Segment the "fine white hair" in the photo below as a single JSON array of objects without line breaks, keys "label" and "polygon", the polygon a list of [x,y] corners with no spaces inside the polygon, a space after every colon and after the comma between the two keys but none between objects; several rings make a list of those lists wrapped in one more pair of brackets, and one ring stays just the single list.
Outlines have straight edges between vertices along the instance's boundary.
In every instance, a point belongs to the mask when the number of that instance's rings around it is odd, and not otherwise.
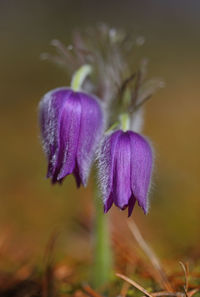
[{"label": "fine white hair", "polygon": [[140,109],[134,112],[131,118],[130,126],[131,130],[137,133],[141,133],[143,128],[144,120],[144,112],[143,108],[140,108]]}]

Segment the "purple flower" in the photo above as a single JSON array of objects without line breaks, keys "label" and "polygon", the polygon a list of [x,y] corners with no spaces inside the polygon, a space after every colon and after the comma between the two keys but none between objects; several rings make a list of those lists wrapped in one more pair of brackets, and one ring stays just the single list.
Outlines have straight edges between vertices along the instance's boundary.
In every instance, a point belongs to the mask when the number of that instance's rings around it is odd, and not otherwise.
[{"label": "purple flower", "polygon": [[136,200],[146,215],[148,208],[148,194],[150,183],[152,168],[153,157],[151,148],[147,140],[137,133],[130,131],[124,132],[120,130],[117,130],[105,138],[102,144],[99,154],[99,172],[100,184],[103,196],[104,206],[104,212],[106,213],[111,207],[113,203],[122,210],[128,207],[128,216],[130,216],[133,210]]},{"label": "purple flower", "polygon": [[39,106],[40,123],[43,145],[44,150],[47,156],[48,162],[48,168],[47,177],[51,178],[53,183],[62,182],[63,178],[70,174],[74,174],[78,187],[82,184],[86,186],[90,169],[94,156],[97,145],[99,142],[103,132],[103,113],[100,104],[97,99],[83,92],[77,92],[65,87],[55,89],[47,93],[42,99]]}]

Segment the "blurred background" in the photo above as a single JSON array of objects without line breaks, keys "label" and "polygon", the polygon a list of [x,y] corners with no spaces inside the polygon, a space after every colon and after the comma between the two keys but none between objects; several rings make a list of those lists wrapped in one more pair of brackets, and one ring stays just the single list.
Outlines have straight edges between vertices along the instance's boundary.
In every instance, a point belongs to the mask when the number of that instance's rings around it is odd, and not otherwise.
[{"label": "blurred background", "polygon": [[[99,22],[105,22],[114,27],[129,30],[135,37],[143,35],[146,41],[139,55],[149,58],[149,77],[162,77],[166,83],[166,87],[157,92],[153,99],[146,104],[146,114],[144,132],[153,142],[156,153],[156,166],[153,190],[151,196],[151,208],[148,216],[144,216],[138,205],[134,211],[133,216],[144,236],[161,258],[194,258],[200,256],[200,181],[200,86],[199,82],[200,70],[200,1],[174,0],[163,1],[157,0],[126,0],[122,1],[66,0],[48,1],[0,0],[0,87],[1,91],[0,102],[1,159],[0,182],[0,265],[12,270],[19,257],[26,255],[32,261],[43,256],[44,250],[50,236],[55,230],[59,230],[60,234],[56,249],[58,257],[85,257],[91,249],[89,237],[86,231],[92,219],[92,183],[85,189],[77,190],[73,178],[67,178],[62,186],[52,186],[46,178],[46,161],[40,145],[37,117],[37,105],[44,93],[51,89],[69,84],[70,79],[63,70],[48,62],[40,61],[40,54],[44,52],[53,52],[49,42],[53,39],[59,39],[66,45],[70,44],[72,30],[94,25]],[[126,214],[114,208],[111,211],[111,223],[115,220],[120,224],[126,221]]]}]

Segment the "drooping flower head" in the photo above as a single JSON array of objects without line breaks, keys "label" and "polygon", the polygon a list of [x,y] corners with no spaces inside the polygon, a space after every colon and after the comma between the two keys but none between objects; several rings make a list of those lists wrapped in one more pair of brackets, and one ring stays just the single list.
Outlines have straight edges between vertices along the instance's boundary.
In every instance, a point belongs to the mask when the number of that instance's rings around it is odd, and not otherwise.
[{"label": "drooping flower head", "polygon": [[87,182],[90,169],[98,142],[99,142],[103,132],[103,114],[101,106],[97,99],[92,96],[82,92],[63,87],[55,89],[47,93],[42,99],[39,106],[40,122],[43,145],[44,150],[47,156],[48,162],[48,168],[47,177],[51,178],[53,183],[60,182],[69,174],[74,174],[78,187],[82,184],[85,186]]},{"label": "drooping flower head", "polygon": [[[65,176],[72,173],[75,177],[78,185],[86,184],[94,153],[97,147],[99,152],[98,160],[100,181],[102,192],[105,212],[107,212],[113,203],[122,210],[128,207],[130,216],[136,200],[146,213],[148,209],[148,193],[150,185],[153,159],[151,147],[146,139],[137,133],[141,132],[143,120],[143,104],[149,100],[156,89],[163,87],[163,82],[159,79],[146,80],[147,60],[143,59],[140,63],[138,69],[132,68],[134,59],[131,55],[136,47],[143,44],[145,39],[135,40],[124,32],[102,24],[96,28],[91,28],[82,34],[81,32],[75,33],[71,46],[66,46],[57,40],[53,40],[52,44],[56,49],[56,55],[44,54],[43,59],[49,59],[66,68],[71,77],[73,73],[71,88],[62,88],[51,91],[45,95],[40,105],[40,114],[43,145],[47,155],[49,164],[48,169],[48,175],[53,183],[62,181]],[[94,93],[102,100],[106,110],[107,126],[111,132],[106,134],[103,144],[99,147],[101,137],[103,133],[103,114],[99,102],[89,95],[90,92]],[[86,93],[80,92],[76,85],[81,86],[91,67],[94,75],[82,86]],[[124,129],[120,123],[120,118],[123,114],[127,120],[128,126]],[[113,131],[118,127],[123,130]]]},{"label": "drooping flower head", "polygon": [[153,158],[151,148],[147,140],[139,134],[132,131],[126,131],[118,130],[105,137],[99,153],[99,174],[100,184],[103,196],[104,210],[106,212],[110,209],[113,203],[122,210],[126,209],[128,206],[128,215],[131,216],[136,200],[146,215],[148,208],[148,193],[150,184]]}]

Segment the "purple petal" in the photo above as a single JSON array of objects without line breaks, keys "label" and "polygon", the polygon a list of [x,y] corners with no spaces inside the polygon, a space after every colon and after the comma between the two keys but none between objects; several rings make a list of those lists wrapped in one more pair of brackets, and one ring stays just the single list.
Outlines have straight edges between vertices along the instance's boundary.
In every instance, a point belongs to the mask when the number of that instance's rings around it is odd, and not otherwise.
[{"label": "purple petal", "polygon": [[117,146],[116,145],[117,148],[114,153],[115,164],[114,168],[113,181],[113,199],[116,206],[123,210],[129,205],[129,198],[130,200],[132,194],[131,187],[131,156],[130,139],[128,133],[122,133],[118,139]]},{"label": "purple petal", "polygon": [[115,158],[114,154],[117,149],[117,147],[116,147],[118,139],[122,132],[120,131],[116,131],[115,133],[107,135],[103,141],[102,142],[100,149],[98,153],[98,173],[99,181],[105,207],[105,211],[109,210],[110,203],[111,199],[113,204],[113,199],[111,194],[113,185],[113,184],[114,162]]},{"label": "purple petal", "polygon": [[76,182],[78,188],[81,186],[82,182],[79,172],[78,165],[77,164],[77,160],[76,163],[75,168],[73,172]]},{"label": "purple petal", "polygon": [[124,132],[119,130],[107,136],[102,143],[98,158],[100,184],[103,196],[104,204],[104,211],[107,212],[111,207],[113,203],[118,207],[123,210],[128,207],[128,216],[131,215],[136,201],[138,201],[139,206],[143,208],[144,212],[147,213],[148,207],[148,193],[150,182],[152,167],[152,151],[150,145],[143,137],[136,133],[131,131]]},{"label": "purple petal", "polygon": [[104,207],[104,213],[107,213],[112,206],[113,202],[113,200],[112,193],[111,193],[108,199],[105,200]]},{"label": "purple petal", "polygon": [[94,158],[95,152],[102,136],[103,130],[104,129],[103,114],[100,104],[96,99],[87,94],[79,92],[79,95],[82,109],[81,118],[81,124],[79,138],[77,153],[77,164],[79,171],[80,177],[84,186],[86,186],[92,162]]},{"label": "purple petal", "polygon": [[128,207],[128,217],[130,217],[133,211],[134,205],[135,207],[136,199],[132,193],[132,195],[130,199],[129,198]]},{"label": "purple petal", "polygon": [[62,112],[61,116],[59,120],[60,124],[58,128],[59,133],[58,154],[58,159],[59,173],[57,177],[58,180],[63,178],[67,175],[73,173],[76,165],[76,157],[79,139],[80,130],[81,122],[81,114],[82,108],[80,100],[78,93],[73,92],[70,97],[68,97],[63,106]]},{"label": "purple petal", "polygon": [[51,178],[55,179],[55,171],[58,171],[58,153],[59,137],[59,133],[58,133],[61,114],[62,112],[62,108],[65,102],[72,92],[69,88],[58,88],[49,92],[44,96],[39,105],[39,113],[41,130],[42,136],[43,148],[47,156],[49,162],[48,169],[47,177],[51,177]]},{"label": "purple petal", "polygon": [[91,96],[81,92],[75,92],[67,88],[59,88],[45,94],[39,106],[40,117],[40,121],[43,143],[43,147],[46,153],[49,163],[47,177],[51,178],[53,183],[60,182],[69,174],[74,173],[78,188],[81,184],[86,185],[91,165],[94,158],[94,154],[103,132],[103,111],[97,99]]},{"label": "purple petal", "polygon": [[139,206],[143,208],[144,213],[147,213],[148,209],[148,193],[150,185],[151,174],[152,170],[152,160],[153,162],[152,152],[151,148],[148,142],[143,137],[138,134],[131,131],[128,131],[129,137],[130,137],[131,149],[131,185],[134,197],[137,199]]}]

